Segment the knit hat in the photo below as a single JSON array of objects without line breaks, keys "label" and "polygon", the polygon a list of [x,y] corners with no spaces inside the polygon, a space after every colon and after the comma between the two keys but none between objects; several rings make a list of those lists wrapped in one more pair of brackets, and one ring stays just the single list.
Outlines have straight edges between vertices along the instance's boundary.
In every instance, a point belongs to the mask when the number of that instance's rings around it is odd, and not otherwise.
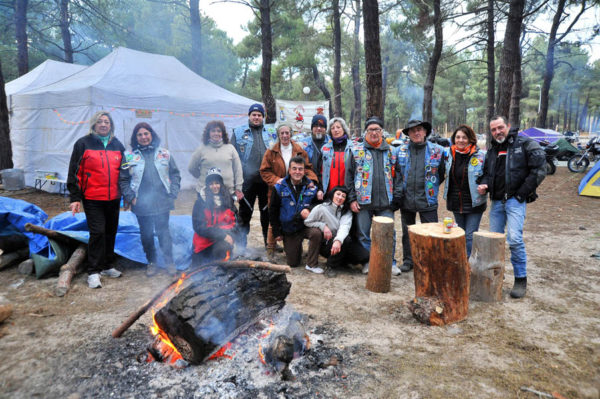
[{"label": "knit hat", "polygon": [[216,180],[221,184],[223,184],[223,180],[221,171],[218,167],[213,167],[208,170],[205,180],[206,185],[208,186],[212,181]]},{"label": "knit hat", "polygon": [[260,112],[263,116],[264,118],[265,114],[265,110],[262,104],[258,103],[256,103],[251,105],[248,111],[248,115],[249,115],[253,112],[256,111]]},{"label": "knit hat", "polygon": [[430,135],[432,130],[432,127],[430,123],[419,120],[409,120],[405,127],[402,131],[404,134],[408,136],[408,133],[409,129],[414,127],[421,126],[426,130],[426,137]]},{"label": "knit hat", "polygon": [[321,127],[327,128],[327,118],[323,115],[319,114],[315,114],[312,119],[311,125],[311,129],[315,126],[323,126]]},{"label": "knit hat", "polygon": [[376,124],[380,126],[382,128],[384,127],[384,123],[383,122],[379,117],[376,116],[372,116],[366,120],[365,125],[365,130],[367,130],[368,126],[372,124]]}]

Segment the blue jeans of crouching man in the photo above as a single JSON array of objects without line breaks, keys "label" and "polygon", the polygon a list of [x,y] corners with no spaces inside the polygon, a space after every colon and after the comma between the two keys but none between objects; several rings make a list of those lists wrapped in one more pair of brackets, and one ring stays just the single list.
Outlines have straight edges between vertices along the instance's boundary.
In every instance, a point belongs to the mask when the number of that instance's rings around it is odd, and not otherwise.
[{"label": "blue jeans of crouching man", "polygon": [[465,230],[466,243],[467,257],[471,257],[470,256],[472,249],[473,233],[478,230],[483,213],[479,212],[473,213],[454,213],[453,211],[454,218],[458,226],[464,230]]},{"label": "blue jeans of crouching man", "polygon": [[517,278],[527,277],[526,268],[527,259],[523,237],[523,229],[526,213],[526,202],[521,203],[513,197],[504,202],[497,200],[493,200],[491,204],[490,216],[490,231],[494,232],[503,233],[507,230],[507,240],[511,253],[511,262],[513,266],[514,276]]}]

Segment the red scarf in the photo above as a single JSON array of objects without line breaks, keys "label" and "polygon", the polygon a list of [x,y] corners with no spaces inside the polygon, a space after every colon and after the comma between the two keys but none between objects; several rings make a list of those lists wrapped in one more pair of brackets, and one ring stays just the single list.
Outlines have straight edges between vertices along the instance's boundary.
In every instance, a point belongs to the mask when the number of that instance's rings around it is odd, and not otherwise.
[{"label": "red scarf", "polygon": [[457,152],[464,154],[472,155],[477,149],[476,145],[472,144],[468,146],[463,150],[458,149],[455,144],[451,146],[452,156],[454,160],[455,158],[456,151]]},{"label": "red scarf", "polygon": [[368,139],[369,135],[367,134],[365,137],[365,139],[372,147],[377,148],[382,144],[383,138],[382,136],[379,136],[379,139],[376,141],[371,141]]}]

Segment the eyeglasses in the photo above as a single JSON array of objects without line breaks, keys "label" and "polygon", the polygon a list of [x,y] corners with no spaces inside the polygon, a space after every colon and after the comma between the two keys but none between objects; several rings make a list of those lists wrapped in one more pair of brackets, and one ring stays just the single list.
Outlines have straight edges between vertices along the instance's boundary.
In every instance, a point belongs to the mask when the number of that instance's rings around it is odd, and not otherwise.
[{"label": "eyeglasses", "polygon": [[372,129],[367,129],[367,132],[370,133],[379,133],[383,130],[380,128],[374,128]]}]

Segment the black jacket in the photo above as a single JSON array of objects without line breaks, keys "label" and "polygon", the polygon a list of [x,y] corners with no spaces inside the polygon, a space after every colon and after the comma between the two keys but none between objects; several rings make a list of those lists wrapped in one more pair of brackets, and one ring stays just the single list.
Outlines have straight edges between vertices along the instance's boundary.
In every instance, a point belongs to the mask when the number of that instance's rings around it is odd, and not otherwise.
[{"label": "black jacket", "polygon": [[[529,138],[518,135],[518,128],[511,128],[506,139],[507,143],[507,148],[505,178],[505,185],[506,199],[514,197],[521,202],[523,201],[532,202],[537,198],[536,189],[541,183],[545,177],[546,172],[545,165],[545,153],[539,144],[535,141]],[[484,166],[484,171],[478,183],[488,185],[488,192],[494,193],[494,177],[495,165],[498,155],[498,147],[501,145],[494,141],[491,148],[487,154]]]}]

